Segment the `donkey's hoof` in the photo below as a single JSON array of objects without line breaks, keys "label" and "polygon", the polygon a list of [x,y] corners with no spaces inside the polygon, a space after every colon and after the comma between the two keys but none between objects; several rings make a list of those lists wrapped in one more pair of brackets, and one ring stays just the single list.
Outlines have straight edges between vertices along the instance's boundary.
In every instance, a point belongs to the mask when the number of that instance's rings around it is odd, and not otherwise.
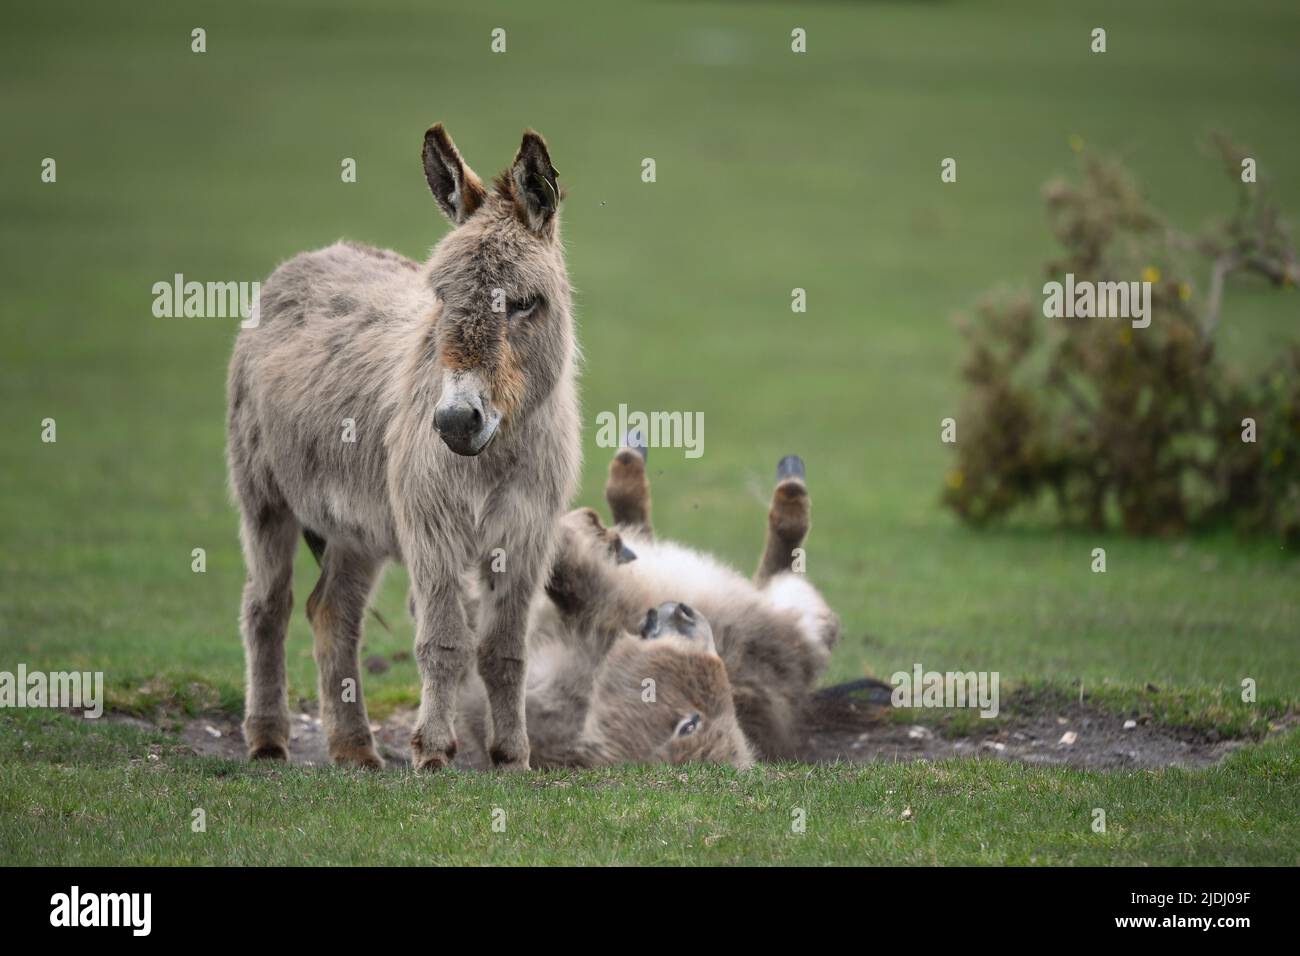
[{"label": "donkey's hoof", "polygon": [[432,773],[450,767],[454,757],[444,752],[427,755],[415,755],[412,763],[413,769],[419,772],[425,772]]},{"label": "donkey's hoof", "polygon": [[428,746],[423,740],[422,735],[417,731],[412,737],[411,741],[412,751],[412,765],[415,770],[420,771],[435,772],[444,768],[451,766],[458,749],[458,743],[454,737],[448,746],[443,749]]},{"label": "donkey's hoof", "polygon": [[248,754],[251,761],[288,761],[288,750],[284,744],[276,742],[265,742],[249,746]]},{"label": "donkey's hoof", "polygon": [[521,755],[503,748],[494,748],[489,752],[493,770],[514,771],[530,771],[529,755],[526,751]]},{"label": "donkey's hoof", "polygon": [[[786,477],[780,478],[773,493],[768,517],[769,529],[783,541],[798,544],[807,533],[810,525],[810,497],[802,476],[802,463],[796,456],[789,456],[778,468],[778,475],[787,470]],[[790,460],[798,464],[798,473],[783,468]]]},{"label": "donkey's hoof", "polygon": [[373,746],[359,746],[335,747],[330,748],[330,756],[335,765],[343,767],[354,767],[370,770],[383,770],[385,763]]},{"label": "donkey's hoof", "polygon": [[250,760],[273,760],[284,761],[288,760],[289,722],[287,715],[270,714],[272,715],[251,715],[245,718],[242,727],[243,736],[247,746],[247,752]]},{"label": "donkey's hoof", "polygon": [[622,448],[629,449],[636,453],[641,459],[643,463],[648,461],[648,444],[644,434],[639,430],[635,429],[628,432],[624,437],[622,444]]},{"label": "donkey's hoof", "polygon": [[647,519],[649,488],[646,472],[645,450],[624,445],[615,455],[610,464],[606,490],[606,498],[616,523],[645,523]]},{"label": "donkey's hoof", "polygon": [[492,770],[510,772],[527,772],[531,770],[529,761],[525,759],[517,761],[493,761]]},{"label": "donkey's hoof", "polygon": [[778,483],[790,478],[796,478],[802,481],[806,481],[806,469],[802,458],[796,455],[790,455],[782,458],[778,463],[776,473],[776,479]]}]

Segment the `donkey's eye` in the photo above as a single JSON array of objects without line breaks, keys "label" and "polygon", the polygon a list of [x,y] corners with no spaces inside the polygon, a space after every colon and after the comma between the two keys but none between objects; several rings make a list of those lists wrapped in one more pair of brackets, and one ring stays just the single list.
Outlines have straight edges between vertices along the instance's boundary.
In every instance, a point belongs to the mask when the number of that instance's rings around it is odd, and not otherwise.
[{"label": "donkey's eye", "polygon": [[694,714],[690,716],[682,719],[677,726],[675,732],[675,737],[685,737],[694,733],[700,727],[701,719],[699,714]]},{"label": "donkey's eye", "polygon": [[532,315],[537,309],[541,302],[540,297],[532,297],[528,299],[520,301],[512,301],[508,303],[508,315],[509,321],[514,322],[519,321]]}]

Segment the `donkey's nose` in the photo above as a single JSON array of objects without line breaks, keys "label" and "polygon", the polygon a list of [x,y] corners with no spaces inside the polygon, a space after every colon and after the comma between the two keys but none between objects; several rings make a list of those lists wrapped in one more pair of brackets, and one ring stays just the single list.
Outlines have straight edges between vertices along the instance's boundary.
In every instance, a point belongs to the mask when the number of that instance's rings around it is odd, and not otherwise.
[{"label": "donkey's nose", "polygon": [[483,423],[483,413],[479,407],[466,403],[455,403],[437,407],[434,418],[435,426],[445,439],[462,440],[473,438],[481,431]]},{"label": "donkey's nose", "polygon": [[707,625],[702,630],[699,626],[700,619],[695,611],[686,604],[675,602],[667,602],[648,611],[641,625],[641,635],[645,638],[655,638],[670,634],[692,639],[701,636]]},{"label": "donkey's nose", "polygon": [[640,629],[641,636],[646,639],[653,638],[659,636],[659,622],[658,613],[655,608],[651,608],[647,612]]}]

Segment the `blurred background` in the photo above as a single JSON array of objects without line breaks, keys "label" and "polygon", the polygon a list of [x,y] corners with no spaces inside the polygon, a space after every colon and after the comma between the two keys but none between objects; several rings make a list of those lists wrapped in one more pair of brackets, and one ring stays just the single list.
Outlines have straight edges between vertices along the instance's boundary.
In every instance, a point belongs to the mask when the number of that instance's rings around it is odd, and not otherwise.
[{"label": "blurred background", "polygon": [[[952,321],[992,286],[1037,290],[1054,245],[1043,213],[1042,183],[1077,171],[1081,148],[1113,154],[1138,177],[1152,203],[1187,230],[1232,205],[1231,185],[1198,146],[1216,128],[1251,146],[1284,209],[1299,210],[1300,9],[1293,2],[992,2],[523,4],[404,2],[48,3],[6,6],[1,33],[0,394],[4,409],[0,494],[0,666],[103,669],[116,706],[239,704],[243,664],[236,624],[243,571],[224,469],[224,374],[237,319],[154,318],[152,286],[179,273],[199,282],[261,280],[285,257],[347,237],[422,258],[447,228],[424,184],[418,157],[423,130],[441,120],[484,178],[508,164],[525,126],[544,132],[568,195],[562,215],[582,345],[585,466],[579,502],[599,506],[609,451],[595,446],[597,412],[619,408],[704,412],[704,456],[651,451],[656,524],[661,533],[716,552],[748,572],[758,560],[775,461],[791,452],[806,458],[814,506],[807,570],[846,623],[832,679],[912,667],[1001,670],[1004,679],[1219,686],[1266,674],[1275,693],[1300,679],[1300,567],[1275,539],[1208,531],[1172,540],[1064,530],[1032,513],[977,532],[940,504],[951,456],[940,442],[940,420],[957,413],[962,343]],[[1249,372],[1297,337],[1297,295],[1240,282],[1217,340],[1224,361]],[[377,601],[394,633],[369,626],[367,649],[399,660],[367,685],[373,713],[417,698],[403,571],[391,570]],[[314,697],[310,631],[296,613],[290,643],[292,692]],[[304,549],[294,589],[300,608],[315,579]],[[958,159],[957,183],[940,183],[942,158]],[[1107,548],[1108,573],[1091,573],[1092,548]],[[1107,53],[1090,52],[1090,32],[1107,29]],[[57,444],[39,441],[44,418],[57,420]],[[791,289],[807,290],[807,312],[791,312]],[[491,53],[492,29],[506,29],[507,52]],[[43,158],[57,160],[57,182],[41,182]],[[207,573],[191,571],[192,549],[206,549]],[[793,28],[806,30],[807,53],[791,52]],[[340,163],[355,158],[357,182],[341,182]],[[206,53],[190,52],[195,27],[206,30]],[[645,157],[656,161],[657,182],[640,179]]]}]

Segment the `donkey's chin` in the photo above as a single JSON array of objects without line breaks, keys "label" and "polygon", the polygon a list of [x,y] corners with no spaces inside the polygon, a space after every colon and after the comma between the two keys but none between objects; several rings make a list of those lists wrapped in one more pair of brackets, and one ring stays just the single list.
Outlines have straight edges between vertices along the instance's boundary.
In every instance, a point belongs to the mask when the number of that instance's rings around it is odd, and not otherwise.
[{"label": "donkey's chin", "polygon": [[469,440],[463,440],[449,436],[445,434],[441,436],[446,446],[455,454],[465,457],[476,457],[485,451],[493,442],[499,430],[500,417],[493,417],[484,428]]}]

